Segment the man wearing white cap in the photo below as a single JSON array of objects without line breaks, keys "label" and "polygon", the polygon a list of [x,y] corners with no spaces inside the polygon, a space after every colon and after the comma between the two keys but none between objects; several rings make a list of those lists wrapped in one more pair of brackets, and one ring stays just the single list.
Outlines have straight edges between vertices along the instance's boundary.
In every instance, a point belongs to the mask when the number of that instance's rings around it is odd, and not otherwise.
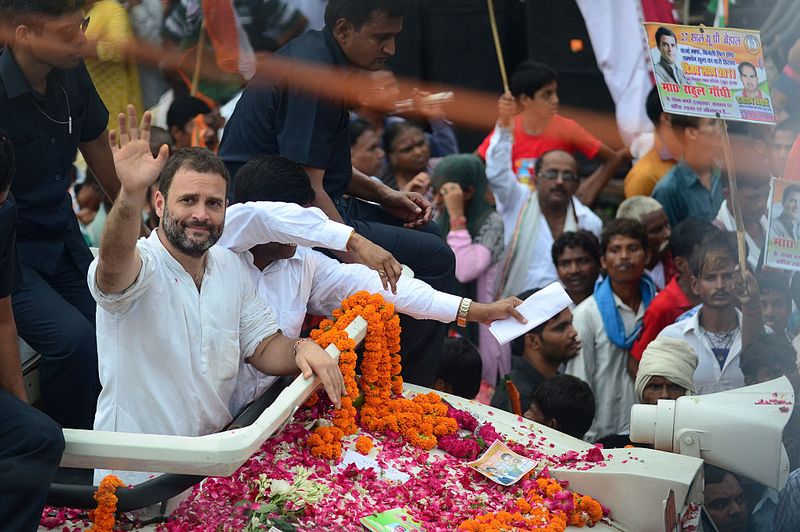
[{"label": "man wearing white cap", "polygon": [[675,400],[682,396],[694,394],[693,374],[698,362],[697,356],[694,351],[686,341],[672,337],[660,336],[649,344],[643,353],[635,383],[635,391],[639,402],[646,404],[657,404],[659,399],[666,399]]}]

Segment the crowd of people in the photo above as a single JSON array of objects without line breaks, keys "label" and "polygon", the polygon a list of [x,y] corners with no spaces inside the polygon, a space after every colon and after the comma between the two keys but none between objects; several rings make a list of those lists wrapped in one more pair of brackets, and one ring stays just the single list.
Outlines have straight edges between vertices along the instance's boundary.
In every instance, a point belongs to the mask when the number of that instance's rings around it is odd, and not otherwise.
[{"label": "crowd of people", "polygon": [[[508,93],[498,97],[496,126],[472,153],[462,153],[444,105],[415,92],[413,113],[389,113],[296,88],[291,78],[202,85],[194,96],[185,73],[138,65],[126,52],[133,41],[189,50],[205,37],[200,2],[150,0],[69,2],[0,0],[6,45],[0,52],[0,440],[0,520],[15,530],[34,530],[52,478],[89,482],[85,472],[57,469],[64,443],[59,427],[194,436],[218,432],[283,374],[317,375],[336,406],[345,390],[339,368],[315,343],[303,338],[316,317],[327,316],[349,295],[360,290],[382,293],[401,315],[404,380],[512,411],[511,390],[522,398],[520,415],[580,439],[610,447],[629,445],[631,406],[730,390],[784,376],[799,390],[800,277],[764,266],[770,182],[775,178],[800,179],[789,155],[800,134],[800,116],[785,116],[778,124],[731,131],[749,268],[740,271],[733,201],[725,176],[718,120],[664,113],[655,87],[642,104],[654,126],[652,147],[633,162],[629,148],[612,149],[578,123],[559,114],[558,75],[548,64],[525,60],[513,72]],[[305,1],[305,14],[286,0],[233,2],[254,49],[288,61],[370,72],[382,71],[402,28],[404,3],[390,0]],[[706,465],[706,507],[719,530],[789,531],[800,525],[785,516],[797,509],[800,427],[796,410],[783,436],[794,475],[781,494],[725,471]],[[573,303],[509,344],[500,346],[486,325],[497,319],[525,320],[515,307],[555,281],[563,286]],[[17,347],[18,336],[40,354],[41,408],[28,407]],[[788,240],[800,241],[800,188],[788,187],[777,218]],[[611,220],[592,209],[609,181],[625,172],[624,199]],[[782,74],[780,85],[788,95],[797,77]],[[120,471],[131,484],[147,477]]]}]

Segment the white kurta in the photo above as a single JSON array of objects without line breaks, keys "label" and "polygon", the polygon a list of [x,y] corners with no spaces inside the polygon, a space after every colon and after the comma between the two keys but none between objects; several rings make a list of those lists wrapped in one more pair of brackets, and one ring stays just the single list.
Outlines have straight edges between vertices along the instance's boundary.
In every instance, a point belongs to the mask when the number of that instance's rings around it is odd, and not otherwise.
[{"label": "white kurta", "polygon": [[[594,394],[596,408],[594,420],[585,437],[586,441],[594,441],[605,436],[629,433],[630,416],[631,408],[636,402],[634,383],[627,370],[629,352],[616,346],[609,340],[595,297],[591,296],[578,305],[574,312],[573,325],[578,333],[582,346],[579,355],[567,363],[565,373],[580,378],[588,383]],[[616,307],[623,321],[626,336],[632,332],[636,324],[642,320],[645,306],[641,303],[635,312],[614,294]]]},{"label": "white kurta", "polygon": [[[292,230],[306,214],[273,208],[276,204],[262,203],[239,205],[235,216],[228,216],[226,223],[226,235],[219,243],[239,251],[239,257],[248,271],[260,297],[274,309],[281,331],[290,338],[299,336],[306,313],[328,316],[340,305],[342,300],[360,290],[382,294],[386,300],[394,304],[398,312],[420,319],[431,319],[447,323],[455,320],[461,297],[439,292],[422,281],[404,276],[399,280],[396,295],[384,290],[376,272],[361,264],[343,264],[307,247],[298,247],[294,257],[274,262],[261,271],[253,264],[253,258],[248,249],[257,243],[277,241],[276,229]],[[260,395],[276,379],[262,374],[247,364],[243,364],[230,409],[235,412]],[[330,243],[319,242],[323,247]],[[316,245],[307,240],[306,245]]]},{"label": "white kurta", "polygon": [[[491,138],[486,154],[486,176],[496,201],[497,212],[502,216],[504,225],[504,243],[508,251],[515,231],[520,213],[534,191],[530,187],[517,181],[512,166],[513,130],[496,127]],[[557,272],[551,256],[551,249],[554,242],[553,235],[543,214],[541,214],[536,236],[535,252],[532,257],[525,286],[532,288],[544,287],[558,280]],[[603,223],[598,216],[573,196],[572,201],[579,228],[589,230],[599,238]]]},{"label": "white kurta", "polygon": [[[161,243],[156,229],[148,239],[140,239],[136,245],[142,259],[141,271],[133,285],[120,294],[104,294],[96,285],[97,259],[91,264],[88,275],[88,286],[98,304],[96,320],[99,374],[102,390],[98,399],[94,430],[189,436],[205,435],[221,430],[232,418],[228,405],[234,392],[240,364],[253,353],[260,342],[279,330],[272,311],[256,294],[248,273],[237,256],[229,250],[214,245],[208,252],[206,268],[199,292],[192,278]],[[139,483],[151,476],[146,473],[115,472],[127,483]],[[97,470],[96,479],[102,478],[108,471]]]},{"label": "white kurta", "polygon": [[[698,365],[694,373],[694,386],[698,395],[720,392],[744,386],[744,378],[739,366],[739,358],[742,348],[741,328],[737,330],[732,342],[729,353],[722,368],[720,366],[705,335],[701,332],[699,322],[701,311],[698,311],[691,317],[668,326],[659,334],[684,340],[690,345],[697,355],[698,359]],[[737,317],[740,324],[742,320],[742,313],[737,309]]]}]

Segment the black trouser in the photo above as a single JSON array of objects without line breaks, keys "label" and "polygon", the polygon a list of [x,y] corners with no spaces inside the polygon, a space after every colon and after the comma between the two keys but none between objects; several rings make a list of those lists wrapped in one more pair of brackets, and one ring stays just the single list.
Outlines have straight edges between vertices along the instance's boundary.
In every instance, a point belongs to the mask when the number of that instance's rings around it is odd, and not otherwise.
[{"label": "black trouser", "polygon": [[64,450],[65,444],[61,428],[51,419],[44,414],[4,391],[0,391],[0,528],[5,531],[37,531],[50,486]]},{"label": "black trouser", "polygon": [[23,283],[12,295],[12,303],[18,334],[36,351],[43,357],[40,363],[40,386],[44,412],[65,428],[92,429],[100,387],[98,371],[95,326],[96,304],[87,287],[87,272],[78,266],[69,252],[65,249],[53,274],[49,275],[40,272],[26,264],[22,265]]},{"label": "black trouser", "polygon": [[[358,200],[349,199],[336,202],[345,222],[355,228],[358,233],[393,254],[396,259],[413,270],[415,277],[425,282],[437,290],[445,292],[452,291],[455,280],[455,256],[435,225],[431,223],[417,229],[407,229],[402,226],[403,222],[384,211],[381,207]],[[447,325],[432,320],[417,320],[401,314],[401,335],[402,373],[404,381],[429,387],[434,384]]]}]

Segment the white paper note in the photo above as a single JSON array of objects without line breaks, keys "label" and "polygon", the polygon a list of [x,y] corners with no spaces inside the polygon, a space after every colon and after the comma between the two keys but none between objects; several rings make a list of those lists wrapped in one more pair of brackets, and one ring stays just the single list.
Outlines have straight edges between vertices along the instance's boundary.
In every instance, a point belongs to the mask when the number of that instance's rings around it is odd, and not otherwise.
[{"label": "white paper note", "polygon": [[520,323],[513,317],[495,321],[490,324],[489,329],[501,345],[505,344],[531,330],[556,315],[572,303],[571,299],[559,282],[555,282],[528,297],[517,309],[529,322],[525,324]]}]

